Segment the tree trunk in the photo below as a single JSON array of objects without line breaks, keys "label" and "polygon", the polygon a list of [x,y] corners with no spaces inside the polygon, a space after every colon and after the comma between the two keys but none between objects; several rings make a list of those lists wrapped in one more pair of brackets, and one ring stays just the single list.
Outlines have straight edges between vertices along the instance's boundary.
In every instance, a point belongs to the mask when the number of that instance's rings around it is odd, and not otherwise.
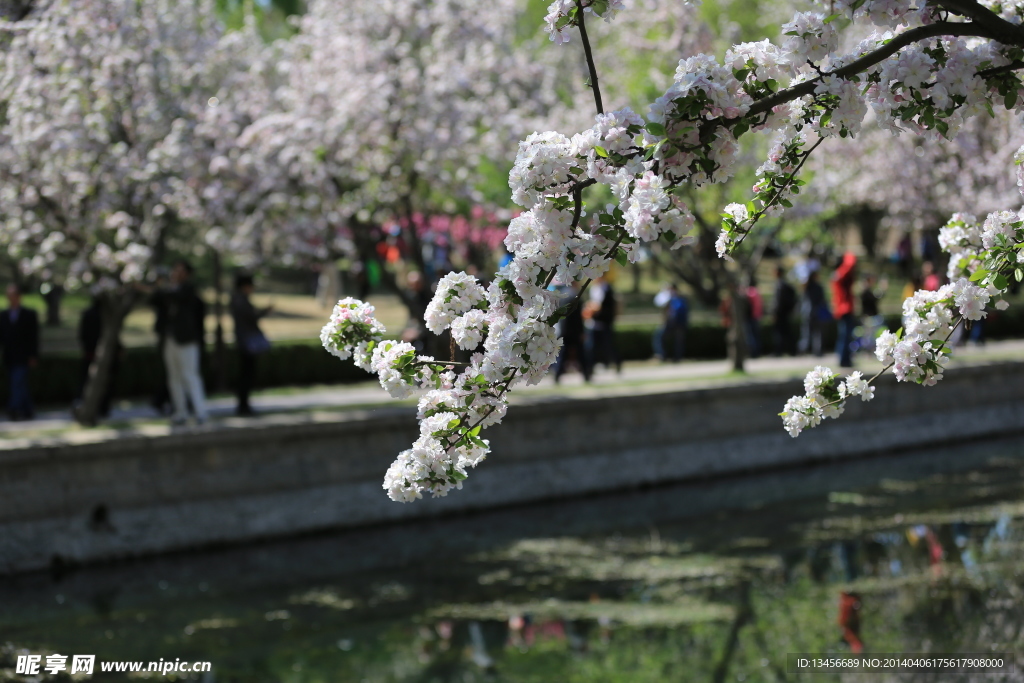
[{"label": "tree trunk", "polygon": [[225,391],[227,384],[227,357],[223,326],[223,288],[222,265],[220,253],[215,250],[211,253],[213,257],[214,303],[215,328],[214,363],[214,388],[218,391]]},{"label": "tree trunk", "polygon": [[316,298],[319,305],[326,308],[332,308],[337,301],[341,298],[341,278],[337,263],[333,258],[328,258],[322,265],[321,273],[319,277]]},{"label": "tree trunk", "polygon": [[732,362],[732,371],[737,372],[745,372],[745,361],[748,354],[745,324],[745,312],[744,297],[740,288],[734,283],[730,283],[729,289],[730,305],[730,325],[726,335],[729,358]]},{"label": "tree trunk", "polygon": [[134,303],[135,292],[129,291],[111,292],[102,294],[100,299],[102,330],[95,357],[89,368],[87,380],[81,401],[74,410],[74,418],[83,426],[93,426],[97,424],[102,404],[112,377],[113,371],[120,349],[119,338],[124,319]]},{"label": "tree trunk", "polygon": [[51,285],[44,295],[44,299],[46,307],[46,317],[45,324],[49,327],[60,327],[60,306],[64,291],[60,285]]}]

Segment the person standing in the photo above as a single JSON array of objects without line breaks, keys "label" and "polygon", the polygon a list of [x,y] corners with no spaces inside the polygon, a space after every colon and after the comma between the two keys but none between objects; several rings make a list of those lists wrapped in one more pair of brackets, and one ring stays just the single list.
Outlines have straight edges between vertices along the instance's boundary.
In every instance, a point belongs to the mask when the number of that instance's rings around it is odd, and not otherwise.
[{"label": "person standing", "polygon": [[586,331],[581,303],[578,299],[579,295],[579,287],[574,283],[566,291],[560,302],[560,307],[567,306],[568,311],[559,323],[559,329],[563,344],[556,362],[554,377],[556,384],[560,382],[561,378],[567,370],[570,362],[575,362],[584,378],[584,382],[590,382],[592,374],[592,367],[586,347],[585,340]]},{"label": "person standing", "polygon": [[592,365],[601,362],[609,369],[614,363],[617,371],[621,373],[621,363],[614,340],[614,326],[618,311],[618,301],[611,284],[605,277],[600,277],[594,281],[591,291],[588,307],[591,325],[590,332],[590,358]]},{"label": "person standing", "polygon": [[863,337],[858,345],[858,349],[863,349],[874,352],[876,338],[884,326],[884,319],[880,313],[879,303],[887,288],[887,282],[884,278],[880,283],[873,274],[867,273],[864,279],[864,285],[860,297],[861,312],[862,320],[865,330]]},{"label": "person standing", "polygon": [[763,313],[763,301],[757,286],[755,275],[750,273],[744,293],[744,327],[747,339],[749,358],[759,358],[761,351],[761,320]]},{"label": "person standing", "polygon": [[681,293],[677,285],[673,283],[659,293],[655,298],[655,305],[663,310],[663,323],[657,329],[652,340],[655,356],[663,360],[669,360],[665,345],[670,334],[673,342],[673,351],[672,360],[677,363],[684,357],[689,318],[689,302],[686,296]]},{"label": "person standing", "polygon": [[800,353],[812,353],[818,357],[822,357],[822,326],[825,320],[831,317],[823,288],[819,281],[818,271],[812,271],[808,273],[801,304],[801,320],[802,324],[800,346]]},{"label": "person standing", "polygon": [[674,285],[666,285],[656,294],[653,300],[655,307],[661,310],[662,316],[662,323],[655,330],[652,337],[652,349],[655,358],[662,361],[667,360],[664,348],[665,344],[665,339],[669,326],[669,319],[670,312],[668,306],[673,294]]},{"label": "person standing", "polygon": [[772,301],[772,324],[774,348],[774,356],[780,356],[793,353],[792,315],[797,305],[797,297],[795,289],[787,282],[785,269],[781,265],[776,267],[776,281]]},{"label": "person standing", "polygon": [[854,314],[854,299],[853,288],[856,276],[857,257],[851,252],[846,252],[839,266],[832,275],[832,288],[833,294],[834,316],[837,322],[837,343],[836,352],[839,357],[840,367],[848,368],[852,366],[852,345],[854,328],[856,323],[856,318]]},{"label": "person standing", "polygon": [[237,403],[236,414],[240,416],[250,416],[254,414],[249,401],[254,382],[257,357],[270,349],[270,343],[259,327],[259,321],[273,310],[272,306],[258,309],[251,303],[251,296],[254,290],[254,281],[252,276],[247,274],[238,274],[235,280],[235,288],[232,294],[229,307],[234,323],[235,340],[239,358],[239,372],[236,388]]},{"label": "person standing", "polygon": [[3,348],[4,365],[7,371],[9,383],[9,415],[11,420],[25,420],[34,418],[34,410],[29,383],[30,368],[37,366],[39,351],[39,323],[36,311],[22,307],[21,300],[21,290],[16,284],[10,284],[6,290],[9,308],[0,313],[0,342]]},{"label": "person standing", "polygon": [[198,424],[204,424],[208,416],[205,401],[205,393],[200,369],[201,349],[204,339],[205,304],[199,296],[192,281],[193,268],[186,260],[179,260],[173,266],[170,278],[171,286],[157,293],[157,305],[165,306],[164,339],[164,358],[173,407],[172,424],[178,425],[186,423],[188,415],[188,403],[190,402]]},{"label": "person standing", "polygon": [[923,289],[932,292],[937,291],[941,285],[941,278],[937,272],[936,274],[934,262],[927,260],[922,263],[922,285]]},{"label": "person standing", "polygon": [[170,269],[162,266],[157,269],[155,287],[158,293],[150,298],[150,304],[153,308],[154,318],[153,330],[156,337],[156,368],[155,388],[151,401],[153,407],[162,416],[170,415],[173,410],[167,379],[167,371],[164,351],[165,347],[167,323],[167,308],[166,301],[158,292],[168,287]]}]

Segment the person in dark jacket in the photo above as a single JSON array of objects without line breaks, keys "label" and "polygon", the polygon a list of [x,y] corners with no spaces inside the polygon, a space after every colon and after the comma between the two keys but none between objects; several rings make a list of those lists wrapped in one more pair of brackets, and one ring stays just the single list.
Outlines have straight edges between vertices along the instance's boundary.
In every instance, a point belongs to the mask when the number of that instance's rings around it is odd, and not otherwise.
[{"label": "person in dark jacket", "polygon": [[785,269],[779,265],[776,269],[776,280],[772,302],[772,323],[774,342],[774,356],[780,356],[794,353],[792,316],[797,306],[797,295],[795,289],[787,282]]},{"label": "person in dark jacket", "polygon": [[178,260],[171,270],[171,287],[158,291],[154,298],[154,305],[163,308],[164,324],[161,335],[164,339],[163,353],[174,411],[171,424],[184,424],[188,416],[188,406],[190,402],[198,424],[204,423],[208,417],[206,407],[204,390],[200,367],[201,351],[204,340],[205,305],[199,296],[192,281],[193,268],[186,260]]},{"label": "person in dark jacket", "polygon": [[37,313],[31,309],[23,308],[21,304],[21,291],[17,285],[12,284],[7,287],[6,293],[9,305],[8,309],[0,313],[0,342],[3,348],[3,362],[8,374],[9,386],[9,415],[12,420],[33,419],[34,412],[29,383],[29,370],[37,365],[39,353],[39,325]]},{"label": "person in dark jacket", "polygon": [[254,290],[254,281],[252,276],[247,274],[238,274],[235,280],[235,288],[230,300],[230,310],[234,323],[234,330],[237,350],[239,358],[239,373],[236,386],[237,404],[236,413],[241,416],[249,416],[254,414],[249,401],[254,381],[257,356],[269,350],[270,344],[266,337],[259,328],[259,320],[272,311],[273,306],[257,309],[252,303],[250,298]]},{"label": "person in dark jacket", "polygon": [[689,302],[687,297],[682,294],[678,286],[673,283],[658,293],[654,300],[655,305],[662,310],[663,321],[661,325],[656,329],[652,338],[652,346],[656,357],[663,360],[668,360],[668,355],[666,351],[666,343],[671,336],[673,343],[672,361],[679,362],[683,358],[689,321]]},{"label": "person in dark jacket", "polygon": [[[81,315],[78,330],[78,337],[83,356],[81,389],[80,398],[84,395],[89,376],[89,370],[96,357],[102,335],[103,327],[102,313],[99,298],[94,296],[90,305]],[[105,392],[100,405],[100,416],[105,417],[109,416],[113,396],[115,380],[120,365],[120,343],[118,343],[117,352],[114,357],[111,372]]]},{"label": "person in dark jacket", "polygon": [[569,306],[568,311],[560,323],[560,335],[563,341],[563,345],[555,365],[555,382],[558,383],[568,368],[570,362],[575,361],[584,377],[585,382],[591,381],[593,367],[585,343],[586,332],[583,315],[582,304],[578,299],[579,291],[578,286],[569,287],[559,306]]},{"label": "person in dark jacket", "polygon": [[824,322],[831,317],[824,289],[819,280],[818,271],[811,271],[808,275],[801,303],[801,312],[802,326],[800,344],[800,353],[812,353],[816,356],[822,356],[822,335]]},{"label": "person in dark jacket", "polygon": [[622,364],[614,341],[614,326],[618,311],[618,301],[610,281],[603,277],[595,279],[590,291],[590,300],[584,312],[585,319],[589,315],[590,322],[588,352],[592,366],[600,362],[610,369],[613,365],[620,374]]}]

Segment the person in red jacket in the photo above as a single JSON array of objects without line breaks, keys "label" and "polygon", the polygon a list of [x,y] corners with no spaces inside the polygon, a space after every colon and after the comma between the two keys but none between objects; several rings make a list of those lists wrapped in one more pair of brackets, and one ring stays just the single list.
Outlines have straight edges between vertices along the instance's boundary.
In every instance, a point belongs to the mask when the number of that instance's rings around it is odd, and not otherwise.
[{"label": "person in red jacket", "polygon": [[840,265],[833,274],[832,281],[834,316],[837,322],[837,346],[836,351],[840,361],[840,366],[845,368],[852,367],[852,342],[855,323],[853,288],[856,276],[857,256],[851,252],[846,252]]},{"label": "person in red jacket", "polygon": [[860,614],[862,607],[861,597],[858,593],[841,591],[840,598],[838,622],[841,630],[841,639],[849,645],[852,653],[859,654],[863,652],[864,645],[860,635]]}]

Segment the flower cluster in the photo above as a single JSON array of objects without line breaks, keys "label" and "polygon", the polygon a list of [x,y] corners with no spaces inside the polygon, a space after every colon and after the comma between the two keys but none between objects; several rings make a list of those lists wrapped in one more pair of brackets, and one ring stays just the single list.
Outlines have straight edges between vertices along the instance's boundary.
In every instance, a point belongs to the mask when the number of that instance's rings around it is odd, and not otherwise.
[{"label": "flower cluster", "polygon": [[[505,399],[492,386],[482,372],[484,354],[475,354],[472,362],[460,375],[455,373],[452,366],[418,354],[410,343],[381,339],[385,328],[373,317],[373,306],[347,297],[337,303],[329,321],[322,330],[321,341],[327,350],[342,359],[352,357],[359,367],[377,374],[382,386],[393,398],[409,398],[416,389],[426,390],[417,404],[422,433],[411,448],[400,453],[385,477],[384,487],[392,499],[405,502],[419,498],[425,493],[443,497],[452,487],[461,487],[468,467],[473,467],[487,455],[489,445],[478,436],[481,429],[500,421],[506,410]],[[474,296],[480,285],[466,276],[450,278],[446,284],[456,297]],[[480,309],[471,309],[452,323],[483,314]],[[513,381],[514,373],[509,374],[507,385]]]},{"label": "flower cluster", "polygon": [[[486,292],[474,276],[463,273],[455,272],[446,275],[439,281],[434,295],[425,312],[425,320],[427,329],[436,334],[440,334],[464,316],[475,309],[486,308]],[[465,322],[459,326],[465,328]]]},{"label": "flower cluster", "polygon": [[786,430],[792,437],[796,437],[805,429],[815,427],[825,418],[837,418],[844,412],[846,400],[851,397],[860,397],[862,401],[870,401],[874,396],[874,389],[858,370],[841,380],[829,367],[817,366],[805,376],[804,385],[805,395],[789,398],[781,415]]},{"label": "flower cluster", "polygon": [[512,198],[515,203],[526,208],[540,202],[547,192],[565,192],[574,176],[577,163],[576,152],[569,138],[557,132],[532,133],[520,144],[515,163],[510,173],[510,185],[513,190]]},{"label": "flower cluster", "polygon": [[838,48],[839,36],[832,23],[826,23],[826,16],[820,13],[798,12],[790,22],[783,24],[782,31],[785,38],[782,48],[791,64],[802,66],[807,61],[820,61]]},{"label": "flower cluster", "polygon": [[374,346],[381,341],[387,329],[376,319],[374,306],[352,298],[346,298],[339,301],[335,306],[328,321],[321,330],[320,338],[322,344],[327,351],[342,360],[352,357],[355,364],[366,371],[372,371],[371,361]]}]

